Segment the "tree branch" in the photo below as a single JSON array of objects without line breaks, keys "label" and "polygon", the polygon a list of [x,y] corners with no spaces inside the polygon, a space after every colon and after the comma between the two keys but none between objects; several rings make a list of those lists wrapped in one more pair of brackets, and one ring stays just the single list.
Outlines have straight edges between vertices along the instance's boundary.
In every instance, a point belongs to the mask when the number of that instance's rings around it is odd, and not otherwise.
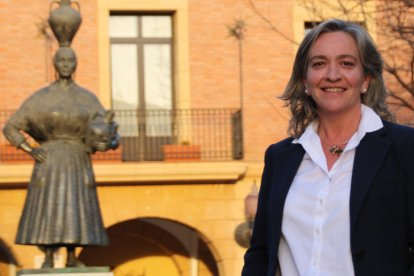
[{"label": "tree branch", "polygon": [[252,10],[274,31],[288,41],[296,45],[299,43],[295,41],[295,40],[291,38],[275,26],[272,21],[265,16],[263,14],[256,6],[253,1],[254,0],[248,0],[248,2]]}]

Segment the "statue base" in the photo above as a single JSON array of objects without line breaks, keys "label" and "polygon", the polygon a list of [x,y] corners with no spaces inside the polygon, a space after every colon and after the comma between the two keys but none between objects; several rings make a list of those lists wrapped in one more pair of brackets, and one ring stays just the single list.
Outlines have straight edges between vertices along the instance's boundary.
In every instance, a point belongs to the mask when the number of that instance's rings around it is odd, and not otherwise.
[{"label": "statue base", "polygon": [[17,272],[17,276],[43,276],[41,275],[50,276],[113,276],[113,273],[111,272],[109,267],[71,267],[69,268],[54,268],[32,269],[24,269]]}]

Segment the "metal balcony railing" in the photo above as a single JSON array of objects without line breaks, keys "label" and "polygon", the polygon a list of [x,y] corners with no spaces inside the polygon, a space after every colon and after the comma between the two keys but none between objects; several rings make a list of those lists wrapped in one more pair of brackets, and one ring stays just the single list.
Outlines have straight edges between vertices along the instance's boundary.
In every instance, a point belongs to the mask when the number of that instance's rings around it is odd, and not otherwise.
[{"label": "metal balcony railing", "polygon": [[[189,109],[187,110],[115,110],[115,119],[119,125],[118,131],[121,136],[121,145],[116,151],[99,152],[93,155],[93,160],[108,161],[133,162],[150,161],[225,161],[243,159],[242,122],[242,115],[241,110],[231,109]],[[32,160],[30,156],[10,145],[1,132],[0,139],[0,162],[28,162]],[[13,111],[2,110],[0,114],[0,124],[1,130]]]}]

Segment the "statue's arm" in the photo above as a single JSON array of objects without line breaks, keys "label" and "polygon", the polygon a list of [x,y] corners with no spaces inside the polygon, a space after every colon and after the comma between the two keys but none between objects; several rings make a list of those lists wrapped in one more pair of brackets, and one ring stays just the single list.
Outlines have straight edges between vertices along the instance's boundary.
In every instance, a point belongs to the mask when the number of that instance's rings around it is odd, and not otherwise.
[{"label": "statue's arm", "polygon": [[3,133],[7,140],[13,145],[21,149],[35,158],[37,161],[42,162],[46,159],[46,153],[43,149],[39,148],[34,148],[29,145],[21,132],[19,128],[9,121],[3,129]]},{"label": "statue's arm", "polygon": [[21,144],[26,143],[26,140],[20,131],[21,130],[9,121],[5,126],[3,129],[3,133],[6,138],[10,143],[18,148],[19,148]]}]

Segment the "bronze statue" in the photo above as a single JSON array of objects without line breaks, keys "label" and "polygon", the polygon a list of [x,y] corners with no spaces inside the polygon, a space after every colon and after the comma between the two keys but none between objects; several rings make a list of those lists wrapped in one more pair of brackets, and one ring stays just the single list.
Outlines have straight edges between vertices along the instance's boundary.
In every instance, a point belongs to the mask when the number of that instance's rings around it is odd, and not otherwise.
[{"label": "bronze statue", "polygon": [[[96,191],[94,176],[91,163],[90,154],[97,150],[102,151],[114,148],[118,145],[119,137],[116,132],[116,124],[108,118],[108,113],[101,105],[95,95],[75,83],[71,77],[76,67],[76,56],[72,49],[67,47],[60,47],[54,58],[54,64],[59,77],[54,83],[36,92],[26,100],[17,112],[13,114],[3,130],[6,137],[13,145],[22,149],[33,156],[35,160],[35,164],[15,243],[43,246],[46,256],[42,267],[53,267],[53,251],[60,246],[66,246],[68,251],[67,266],[76,266],[80,265],[74,254],[75,246],[107,245],[108,241],[102,222]],[[31,136],[41,146],[36,148],[31,147],[25,140],[21,130]],[[105,128],[113,131],[98,133],[100,129]]]},{"label": "bronze statue", "polygon": [[[72,79],[72,75],[76,69],[77,64],[76,53],[69,47],[66,39],[57,51],[53,60],[58,77],[55,82],[39,90],[29,97],[11,117],[3,130],[5,136],[12,144],[28,153],[35,159],[35,163],[17,233],[16,243],[21,244],[39,246],[45,253],[45,260],[41,267],[46,268],[53,267],[53,253],[59,247],[67,247],[67,261],[66,266],[71,267],[84,265],[75,257],[75,247],[102,246],[109,242],[102,222],[90,154],[96,151],[106,151],[117,147],[120,139],[117,133],[117,126],[113,119],[113,112],[105,110],[95,95],[79,85]],[[33,138],[40,146],[30,146],[22,132]]]}]

